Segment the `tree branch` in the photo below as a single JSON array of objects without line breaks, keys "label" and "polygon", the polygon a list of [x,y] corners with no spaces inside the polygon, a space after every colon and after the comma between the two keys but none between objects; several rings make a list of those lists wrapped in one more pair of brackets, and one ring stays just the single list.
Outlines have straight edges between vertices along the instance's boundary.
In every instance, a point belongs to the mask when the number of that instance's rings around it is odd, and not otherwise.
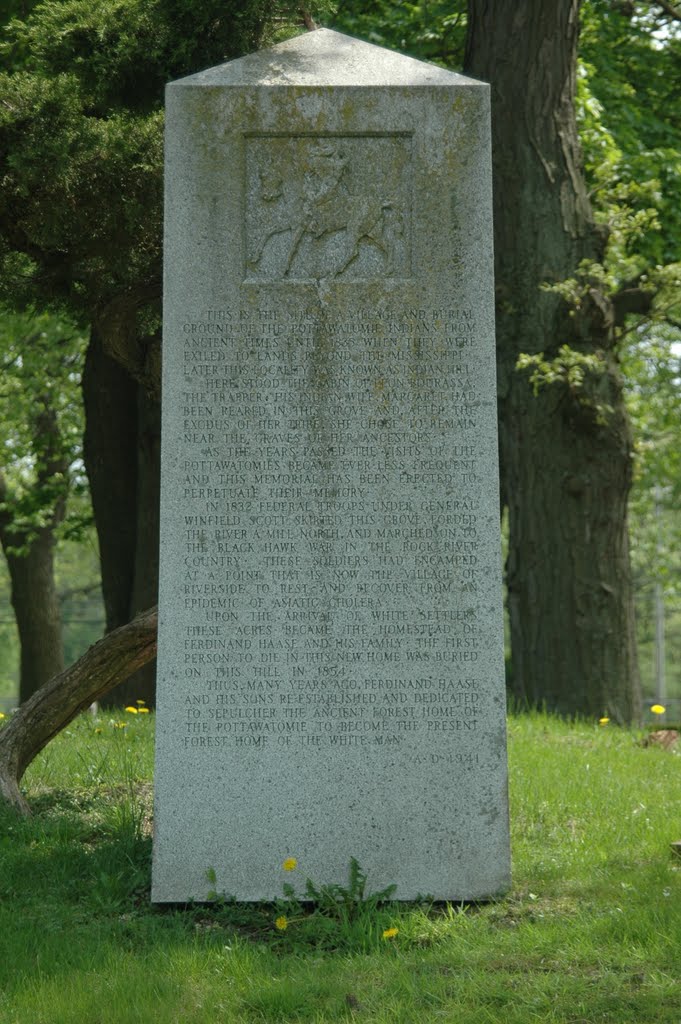
[{"label": "tree branch", "polygon": [[612,298],[616,326],[622,326],[627,316],[634,313],[645,314],[650,312],[655,294],[649,290],[634,285],[622,287]]},{"label": "tree branch", "polygon": [[26,816],[31,812],[18,786],[27,767],[40,750],[81,712],[154,658],[156,653],[157,609],[153,608],[139,614],[132,621],[108,634],[91,648],[74,664],[51,679],[18,708],[0,732],[0,799],[10,803]]},{"label": "tree branch", "polygon": [[105,353],[121,365],[137,382],[142,384],[149,394],[157,394],[160,387],[160,338],[157,334],[147,339],[145,344],[141,344],[137,321],[138,312],[143,306],[161,301],[160,281],[149,284],[142,284],[137,288],[120,293],[97,310],[92,320],[92,328],[99,333]]},{"label": "tree branch", "polygon": [[299,12],[305,26],[308,31],[312,31],[317,30],[318,26],[312,17],[307,7],[301,6]]},{"label": "tree branch", "polygon": [[66,601],[75,597],[86,596],[97,591],[101,591],[101,580],[95,581],[78,587],[66,588],[58,591],[59,601]]},{"label": "tree branch", "polygon": [[676,21],[681,22],[681,10],[676,8],[669,0],[653,0],[653,2],[667,14],[671,18]]}]

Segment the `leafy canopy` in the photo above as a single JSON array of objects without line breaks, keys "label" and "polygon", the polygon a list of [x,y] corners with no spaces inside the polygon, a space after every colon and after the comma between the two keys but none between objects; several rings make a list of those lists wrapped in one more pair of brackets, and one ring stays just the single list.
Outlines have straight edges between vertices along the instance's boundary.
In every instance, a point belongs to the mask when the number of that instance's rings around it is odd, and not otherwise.
[{"label": "leafy canopy", "polygon": [[5,169],[0,186],[0,268],[4,298],[16,306],[32,302],[42,308],[65,306],[76,316],[90,317],[117,296],[130,296],[141,309],[141,333],[155,329],[160,299],[162,212],[162,144],[164,87],[167,82],[258,48],[278,28],[295,22],[296,5],[285,0],[206,0],[198,5],[189,0],[47,0],[34,6],[23,20],[11,20],[0,48],[0,62],[7,70],[0,74],[0,164]]}]

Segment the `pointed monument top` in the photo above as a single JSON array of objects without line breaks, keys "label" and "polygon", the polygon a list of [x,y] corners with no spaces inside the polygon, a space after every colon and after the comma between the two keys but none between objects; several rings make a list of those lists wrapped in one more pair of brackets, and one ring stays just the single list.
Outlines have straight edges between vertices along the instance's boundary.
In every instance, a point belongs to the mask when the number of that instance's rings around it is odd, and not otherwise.
[{"label": "pointed monument top", "polygon": [[430,64],[328,29],[317,29],[277,45],[181,79],[170,85],[215,86],[330,86],[334,87],[391,86],[481,86],[479,82]]}]

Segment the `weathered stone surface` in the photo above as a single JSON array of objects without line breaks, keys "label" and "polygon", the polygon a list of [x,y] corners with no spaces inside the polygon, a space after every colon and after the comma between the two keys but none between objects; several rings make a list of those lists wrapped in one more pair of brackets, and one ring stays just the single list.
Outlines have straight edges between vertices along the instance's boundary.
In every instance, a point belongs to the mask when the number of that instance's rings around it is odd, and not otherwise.
[{"label": "weathered stone surface", "polygon": [[214,869],[218,890],[248,901],[281,895],[282,861],[291,855],[316,883],[345,882],[351,856],[368,872],[371,889],[397,883],[397,898],[473,899],[503,891],[509,875],[495,397],[488,88],[479,82],[322,30],[170,85],[167,106],[166,286],[164,315],[163,472],[154,901],[202,900],[213,887],[205,872]]}]

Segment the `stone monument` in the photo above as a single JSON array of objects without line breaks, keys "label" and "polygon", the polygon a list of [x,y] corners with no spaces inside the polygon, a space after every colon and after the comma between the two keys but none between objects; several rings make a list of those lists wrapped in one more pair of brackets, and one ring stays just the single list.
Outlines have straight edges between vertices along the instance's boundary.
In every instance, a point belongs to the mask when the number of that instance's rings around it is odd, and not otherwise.
[{"label": "stone monument", "polygon": [[[486,85],[331,31],[319,30],[171,84],[167,92],[161,576],[153,900],[158,902],[204,900],[213,888],[244,901],[280,897],[282,880],[345,883],[351,858],[357,858],[373,890],[396,883],[396,898],[476,899],[504,891],[509,867],[494,346],[489,91]],[[282,861],[297,858],[298,875],[282,875]]]}]

